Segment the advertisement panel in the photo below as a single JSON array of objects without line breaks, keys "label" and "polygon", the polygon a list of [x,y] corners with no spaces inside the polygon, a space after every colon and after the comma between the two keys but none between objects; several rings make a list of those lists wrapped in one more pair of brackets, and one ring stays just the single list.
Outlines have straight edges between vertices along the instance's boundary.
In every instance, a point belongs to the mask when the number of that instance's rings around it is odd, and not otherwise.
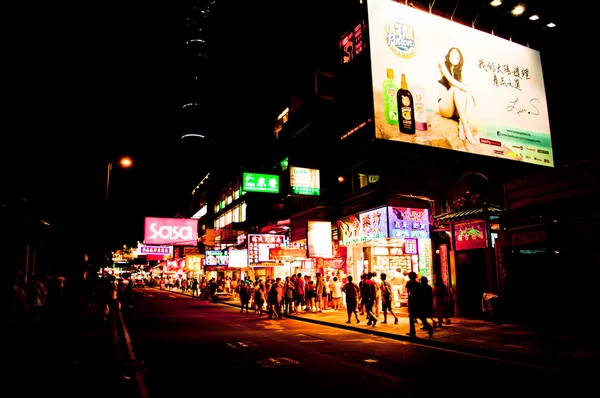
[{"label": "advertisement panel", "polygon": [[375,130],[375,138],[436,147],[553,167],[554,163],[546,96],[539,52],[521,45],[407,6],[391,0],[370,0],[368,4],[368,17]]},{"label": "advertisement panel", "polygon": [[244,172],[242,180],[242,190],[248,192],[279,193],[279,176],[277,175],[254,173]]},{"label": "advertisement panel", "polygon": [[339,235],[339,245],[346,245],[364,242],[388,237],[388,224],[387,211],[386,207],[382,207],[338,220]]},{"label": "advertisement panel", "polygon": [[291,193],[299,195],[316,196],[320,196],[320,172],[318,169],[314,169],[291,166],[290,169],[290,181]]},{"label": "advertisement panel", "polygon": [[144,243],[148,245],[162,245],[185,246],[193,246],[197,245],[197,228],[198,220],[194,219],[174,218],[165,218],[145,217]]},{"label": "advertisement panel", "polygon": [[333,254],[333,247],[331,222],[327,221],[308,221],[307,230],[308,257],[313,257],[332,258]]}]

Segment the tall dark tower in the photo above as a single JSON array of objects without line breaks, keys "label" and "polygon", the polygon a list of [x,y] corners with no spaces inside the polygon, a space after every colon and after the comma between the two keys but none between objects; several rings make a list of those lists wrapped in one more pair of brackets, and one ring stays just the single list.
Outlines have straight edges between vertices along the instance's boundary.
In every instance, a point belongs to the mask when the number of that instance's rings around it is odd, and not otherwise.
[{"label": "tall dark tower", "polygon": [[182,32],[181,45],[183,46],[180,71],[181,75],[179,79],[181,87],[181,127],[182,133],[191,132],[206,133],[206,126],[211,124],[210,117],[211,113],[209,109],[213,88],[210,79],[213,57],[212,47],[214,43],[212,30],[214,7],[218,0],[188,0],[182,6]]}]

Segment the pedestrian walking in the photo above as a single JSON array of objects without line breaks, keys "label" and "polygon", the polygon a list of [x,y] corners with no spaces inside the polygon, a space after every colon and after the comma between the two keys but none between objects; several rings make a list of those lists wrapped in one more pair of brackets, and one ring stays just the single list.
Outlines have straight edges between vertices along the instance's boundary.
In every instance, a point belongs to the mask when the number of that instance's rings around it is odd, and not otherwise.
[{"label": "pedestrian walking", "polygon": [[387,313],[389,312],[394,318],[394,324],[398,324],[398,318],[394,312],[392,308],[393,298],[393,288],[391,282],[387,278],[387,274],[382,272],[380,276],[381,282],[381,298],[383,315],[383,319],[382,323],[385,324],[387,323]]},{"label": "pedestrian walking", "polygon": [[342,286],[341,290],[345,293],[346,301],[347,319],[346,323],[351,323],[352,315],[354,314],[357,324],[360,323],[359,316],[358,307],[358,303],[360,299],[360,290],[358,285],[353,281],[353,278],[350,274],[347,278],[347,283]]},{"label": "pedestrian walking", "polygon": [[416,336],[415,324],[414,320],[418,319],[422,322],[423,326],[427,331],[430,337],[433,336],[433,328],[425,318],[424,304],[424,289],[422,284],[417,279],[417,274],[413,271],[408,273],[409,280],[406,285],[406,290],[408,294],[409,324],[410,328],[407,334],[412,337]]}]

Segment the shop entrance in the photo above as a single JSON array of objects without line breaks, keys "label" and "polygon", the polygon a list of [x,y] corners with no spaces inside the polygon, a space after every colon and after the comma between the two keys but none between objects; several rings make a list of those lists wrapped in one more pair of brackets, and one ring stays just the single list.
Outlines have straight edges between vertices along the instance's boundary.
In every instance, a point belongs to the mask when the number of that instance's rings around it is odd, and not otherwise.
[{"label": "shop entrance", "polygon": [[484,249],[474,249],[470,250],[460,251],[456,252],[456,279],[457,301],[460,316],[468,318],[476,318],[478,319],[483,317],[483,312],[481,306],[481,299],[487,288],[486,261]]}]

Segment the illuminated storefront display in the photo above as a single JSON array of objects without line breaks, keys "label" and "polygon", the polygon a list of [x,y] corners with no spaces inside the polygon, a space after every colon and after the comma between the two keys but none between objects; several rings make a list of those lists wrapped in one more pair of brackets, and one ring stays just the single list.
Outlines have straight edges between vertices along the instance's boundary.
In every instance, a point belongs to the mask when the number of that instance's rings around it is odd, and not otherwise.
[{"label": "illuminated storefront display", "polygon": [[[360,274],[366,269],[380,273],[385,271],[392,278],[400,280],[397,276],[413,271],[431,280],[433,263],[432,245],[429,233],[429,209],[424,209],[387,206],[370,210],[338,220],[339,234],[339,245],[348,247],[348,252],[354,252],[353,256],[361,256],[368,267],[363,268],[358,266],[359,262],[355,261],[351,264],[354,268],[347,272],[351,274]],[[359,248],[358,252],[350,248]]]}]

